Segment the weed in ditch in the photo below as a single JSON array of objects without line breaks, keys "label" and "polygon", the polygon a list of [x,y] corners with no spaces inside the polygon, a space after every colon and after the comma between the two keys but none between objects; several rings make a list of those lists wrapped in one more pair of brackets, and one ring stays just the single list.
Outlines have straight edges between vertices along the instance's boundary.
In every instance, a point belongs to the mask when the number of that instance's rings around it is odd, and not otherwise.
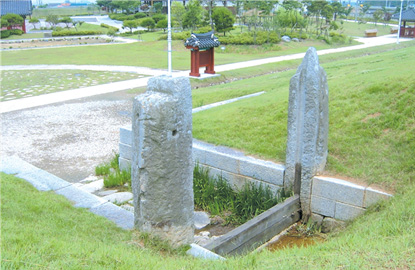
[{"label": "weed in ditch", "polygon": [[221,177],[217,178],[213,178],[209,176],[209,170],[201,167],[197,164],[194,169],[194,198],[196,207],[209,212],[212,215],[217,215],[221,216],[229,223],[236,225],[241,224],[256,216],[277,204],[285,200],[289,195],[281,188],[276,194],[267,186],[251,184],[246,184],[239,192],[235,191],[227,181]]},{"label": "weed in ditch", "polygon": [[131,186],[131,174],[130,170],[120,170],[118,161],[119,159],[119,154],[115,154],[114,156],[109,163],[110,164],[103,164],[96,167],[95,170],[96,175],[99,175],[104,176],[104,186],[108,188],[113,187],[123,186],[127,183],[130,188]]}]

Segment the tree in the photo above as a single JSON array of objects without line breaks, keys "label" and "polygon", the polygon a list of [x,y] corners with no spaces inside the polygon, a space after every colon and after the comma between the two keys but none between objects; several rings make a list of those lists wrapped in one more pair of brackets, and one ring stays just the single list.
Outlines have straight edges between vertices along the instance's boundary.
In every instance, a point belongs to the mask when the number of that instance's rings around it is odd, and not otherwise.
[{"label": "tree", "polygon": [[84,22],[85,21],[76,21],[74,24],[75,29],[78,30],[76,26],[79,25],[80,28]]},{"label": "tree", "polygon": [[46,18],[46,22],[48,22],[52,28],[55,28],[58,23],[59,23],[59,19],[57,15],[52,14],[48,14]]},{"label": "tree", "polygon": [[146,18],[142,20],[141,25],[143,27],[147,27],[148,31],[150,31],[150,29],[154,29],[155,25],[155,21],[151,18]]},{"label": "tree", "polygon": [[73,21],[70,17],[65,17],[61,19],[58,21],[67,25],[65,26],[69,29],[71,27],[69,27],[71,23],[72,25]]},{"label": "tree", "polygon": [[158,2],[154,4],[154,9],[156,13],[161,13],[163,8],[163,6],[162,2]]},{"label": "tree", "polygon": [[375,21],[375,26],[376,26],[378,21],[382,19],[383,15],[384,15],[382,10],[379,9],[377,10],[373,13],[373,17]]},{"label": "tree", "polygon": [[155,27],[163,29],[163,31],[164,33],[168,25],[168,23],[167,19],[163,19],[163,20],[158,21],[157,26]]},{"label": "tree", "polygon": [[203,10],[198,0],[192,0],[188,3],[187,7],[187,11],[184,15],[183,22],[183,26],[186,28],[190,28],[192,32],[200,24],[201,20],[202,12]]},{"label": "tree", "polygon": [[20,15],[11,13],[9,13],[1,17],[3,22],[3,20],[7,21],[8,26],[11,26],[12,28],[18,26],[22,26],[24,22],[24,20]]},{"label": "tree", "polygon": [[117,0],[113,0],[111,4],[114,8],[116,8],[120,9],[124,12],[128,14],[134,13],[134,12],[141,4],[141,2],[139,1],[135,1]]},{"label": "tree", "polygon": [[214,20],[216,31],[225,33],[233,29],[233,25],[235,22],[235,18],[232,13],[228,8],[224,7],[216,7],[213,9],[212,18],[213,22]]},{"label": "tree", "polygon": [[33,17],[33,18],[30,19],[29,22],[30,23],[33,25],[34,29],[36,29],[36,24],[40,22],[39,19]]},{"label": "tree", "polygon": [[139,25],[138,21],[136,20],[126,20],[124,21],[123,22],[123,28],[127,28],[130,29],[130,33],[132,34],[132,30],[133,28],[137,28]]},{"label": "tree", "polygon": [[104,8],[108,13],[110,10],[110,2],[111,4],[112,0],[96,0],[96,5],[98,5],[101,9]]},{"label": "tree", "polygon": [[152,16],[152,17],[156,24],[160,21],[166,19],[166,16],[162,14],[156,14]]},{"label": "tree", "polygon": [[173,2],[172,4],[171,11],[172,21],[173,19],[174,24],[180,26],[183,30],[183,23],[184,15],[186,12],[185,7],[181,4],[177,2]]}]

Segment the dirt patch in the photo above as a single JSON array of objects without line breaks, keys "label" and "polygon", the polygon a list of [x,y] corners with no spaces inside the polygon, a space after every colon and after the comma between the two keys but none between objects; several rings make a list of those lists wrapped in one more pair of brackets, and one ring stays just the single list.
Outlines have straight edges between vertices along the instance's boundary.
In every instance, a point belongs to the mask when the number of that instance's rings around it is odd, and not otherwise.
[{"label": "dirt patch", "polygon": [[98,37],[87,37],[89,38],[81,37],[78,38],[74,38],[61,40],[52,39],[42,40],[27,40],[29,41],[21,40],[18,42],[14,41],[6,42],[2,42],[0,45],[0,49],[4,50],[9,49],[39,48],[48,47],[62,46],[87,45],[108,43],[112,40]]},{"label": "dirt patch", "polygon": [[380,112],[377,112],[373,114],[370,114],[363,119],[362,120],[363,123],[367,123],[367,121],[371,119],[376,118],[382,115]]}]

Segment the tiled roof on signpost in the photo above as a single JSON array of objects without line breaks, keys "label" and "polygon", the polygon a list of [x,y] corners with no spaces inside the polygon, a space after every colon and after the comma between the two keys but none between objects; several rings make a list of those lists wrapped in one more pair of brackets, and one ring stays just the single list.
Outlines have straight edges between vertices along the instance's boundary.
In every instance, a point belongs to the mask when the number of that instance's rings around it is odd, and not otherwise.
[{"label": "tiled roof on signpost", "polygon": [[215,37],[213,31],[210,32],[202,34],[196,34],[192,33],[190,38],[186,39],[185,46],[197,47],[200,49],[206,49],[210,48],[217,47],[221,44],[216,36]]},{"label": "tiled roof on signpost", "polygon": [[[409,10],[402,11],[402,21],[415,22],[415,9],[407,9]],[[399,19],[400,13],[397,13],[393,15],[392,18],[397,19]]]},{"label": "tiled roof on signpost", "polygon": [[0,0],[0,16],[7,15],[5,14],[12,13],[17,14],[23,16],[31,15],[32,13],[32,4],[31,0]]}]

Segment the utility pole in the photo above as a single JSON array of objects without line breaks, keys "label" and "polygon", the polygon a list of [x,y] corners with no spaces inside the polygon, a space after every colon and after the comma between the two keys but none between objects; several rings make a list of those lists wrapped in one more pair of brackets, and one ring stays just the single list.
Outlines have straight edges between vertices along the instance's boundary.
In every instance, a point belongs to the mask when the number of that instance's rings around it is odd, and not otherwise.
[{"label": "utility pole", "polygon": [[399,44],[399,41],[401,29],[402,14],[403,6],[403,0],[401,0],[401,6],[400,11],[399,22],[398,27],[397,42],[395,43]]}]

